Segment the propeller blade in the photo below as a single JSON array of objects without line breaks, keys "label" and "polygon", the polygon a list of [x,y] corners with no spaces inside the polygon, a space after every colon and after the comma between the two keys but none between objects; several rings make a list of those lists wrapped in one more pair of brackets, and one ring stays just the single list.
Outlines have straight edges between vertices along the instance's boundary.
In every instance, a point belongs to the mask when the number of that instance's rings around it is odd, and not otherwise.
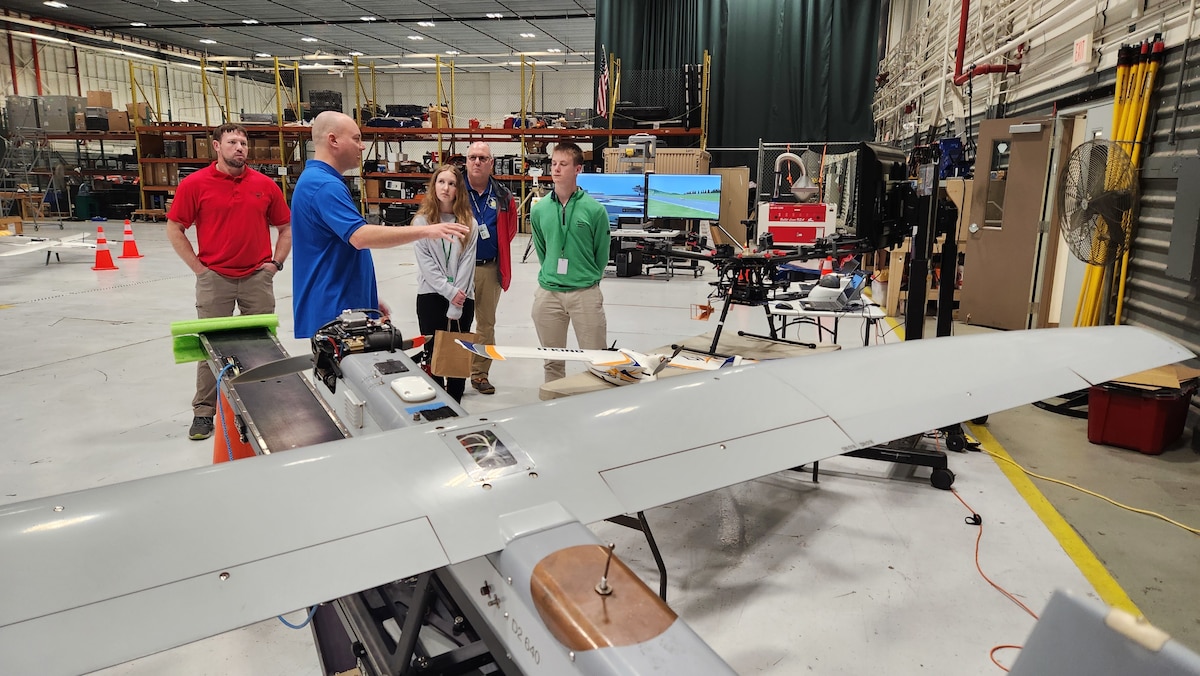
[{"label": "propeller blade", "polygon": [[655,376],[665,368],[670,365],[671,361],[680,354],[680,352],[685,348],[681,345],[673,345],[674,350],[671,355],[665,359],[651,371],[649,375]]}]

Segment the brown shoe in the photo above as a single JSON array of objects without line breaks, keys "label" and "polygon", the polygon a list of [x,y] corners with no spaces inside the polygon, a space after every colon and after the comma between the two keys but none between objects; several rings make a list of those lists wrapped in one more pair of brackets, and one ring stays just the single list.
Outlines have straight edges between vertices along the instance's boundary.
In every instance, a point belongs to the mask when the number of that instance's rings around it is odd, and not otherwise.
[{"label": "brown shoe", "polygon": [[483,376],[484,377],[472,378],[471,381],[472,387],[483,395],[490,395],[495,393],[496,389],[489,381],[487,377]]}]

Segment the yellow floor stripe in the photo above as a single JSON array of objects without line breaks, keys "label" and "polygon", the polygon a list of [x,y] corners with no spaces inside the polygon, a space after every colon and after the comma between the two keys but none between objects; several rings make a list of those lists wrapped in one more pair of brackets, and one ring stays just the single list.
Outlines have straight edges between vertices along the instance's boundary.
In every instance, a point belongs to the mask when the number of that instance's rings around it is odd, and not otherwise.
[{"label": "yellow floor stripe", "polygon": [[[1091,584],[1105,603],[1138,616],[1143,615],[1131,599],[1078,534],[1054,507],[1026,474],[1012,464],[993,460],[1058,541],[1064,550]],[[986,427],[968,424],[969,431],[988,450],[1010,460],[1011,456],[991,434]]]}]

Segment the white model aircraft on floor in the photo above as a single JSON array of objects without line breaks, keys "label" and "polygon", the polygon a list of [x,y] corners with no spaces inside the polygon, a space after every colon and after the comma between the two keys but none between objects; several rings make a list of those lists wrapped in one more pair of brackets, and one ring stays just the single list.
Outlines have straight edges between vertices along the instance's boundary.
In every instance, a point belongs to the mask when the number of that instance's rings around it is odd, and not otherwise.
[{"label": "white model aircraft on floor", "polygon": [[[483,619],[498,629],[499,650],[520,672],[557,674],[732,673],[731,669],[616,558],[608,569],[607,551],[582,524],[631,513],[808,463],[1193,357],[1172,341],[1132,326],[1025,331],[923,340],[731,368],[493,412],[486,417],[466,416],[0,507],[0,672],[76,675],[442,567],[475,596]],[[860,376],[886,371],[905,390],[857,386]],[[358,370],[359,353],[343,360],[348,392],[352,372],[377,382],[383,370]],[[798,384],[815,380],[827,384],[816,397]],[[934,367],[955,373],[953,380],[928,377]],[[663,425],[672,418],[687,419],[688,425]],[[386,385],[371,396],[392,396]]]},{"label": "white model aircraft on floor", "polygon": [[489,359],[501,361],[514,358],[524,358],[587,362],[589,372],[609,383],[616,385],[624,385],[655,380],[665,367],[670,367],[691,371],[708,371],[758,362],[740,356],[718,357],[681,354],[678,348],[673,355],[647,354],[625,349],[590,350],[586,349],[484,345],[455,339],[456,343],[475,354]]},{"label": "white model aircraft on floor", "polygon": [[0,238],[0,244],[10,245],[7,250],[0,251],[0,257],[12,256],[42,251],[46,251],[46,263],[48,264],[51,255],[64,251],[84,249],[91,250],[96,250],[96,243],[86,241],[87,233],[79,233],[61,238],[51,238],[20,236],[15,236]]}]

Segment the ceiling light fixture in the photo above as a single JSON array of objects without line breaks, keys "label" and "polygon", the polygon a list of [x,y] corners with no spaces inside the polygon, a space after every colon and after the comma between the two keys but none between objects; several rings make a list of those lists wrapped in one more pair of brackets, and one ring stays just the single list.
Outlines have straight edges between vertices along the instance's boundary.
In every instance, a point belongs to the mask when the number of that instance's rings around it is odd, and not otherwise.
[{"label": "ceiling light fixture", "polygon": [[185,3],[189,1],[190,0],[171,0],[172,2],[179,3]]},{"label": "ceiling light fixture", "polygon": [[486,16],[488,18],[495,19],[499,19],[503,17],[503,13],[487,13]]},{"label": "ceiling light fixture", "polygon": [[536,34],[532,33],[522,33],[521,32],[520,37],[525,38],[532,38],[536,37]]},{"label": "ceiling light fixture", "polygon": [[417,35],[409,35],[408,34],[407,39],[417,41],[425,39],[421,36]]},{"label": "ceiling light fixture", "polygon": [[317,42],[318,40],[319,39],[308,37],[304,37],[300,39],[305,42]]},{"label": "ceiling light fixture", "polygon": [[549,48],[547,51],[551,53],[561,53],[563,49],[557,48]]},{"label": "ceiling light fixture", "polygon": [[68,8],[68,6],[64,3],[52,0],[50,0],[42,3],[45,5],[54,8]]},{"label": "ceiling light fixture", "polygon": [[250,25],[258,24],[260,22],[256,19],[242,19],[241,21],[243,24]]},{"label": "ceiling light fixture", "polygon": [[431,21],[420,21],[417,25],[424,27],[435,27],[435,23]]},{"label": "ceiling light fixture", "polygon": [[218,43],[214,40],[208,39],[202,39],[198,41],[203,44],[209,44],[209,45]]},{"label": "ceiling light fixture", "polygon": [[146,23],[142,22],[132,22],[131,21],[130,26],[135,27],[146,27],[147,25]]},{"label": "ceiling light fixture", "polygon": [[260,52],[261,53],[256,53],[255,56],[261,58],[270,58],[272,55],[268,53],[264,53]]},{"label": "ceiling light fixture", "polygon": [[448,55],[460,55],[461,53],[460,51],[454,50],[447,50],[445,53]]},{"label": "ceiling light fixture", "polygon": [[378,20],[377,17],[373,16],[363,16],[359,17],[361,21],[368,22],[373,22]]},{"label": "ceiling light fixture", "polygon": [[353,52],[349,52],[349,56],[357,57],[362,55],[363,57],[364,53],[357,51],[351,51]]}]

